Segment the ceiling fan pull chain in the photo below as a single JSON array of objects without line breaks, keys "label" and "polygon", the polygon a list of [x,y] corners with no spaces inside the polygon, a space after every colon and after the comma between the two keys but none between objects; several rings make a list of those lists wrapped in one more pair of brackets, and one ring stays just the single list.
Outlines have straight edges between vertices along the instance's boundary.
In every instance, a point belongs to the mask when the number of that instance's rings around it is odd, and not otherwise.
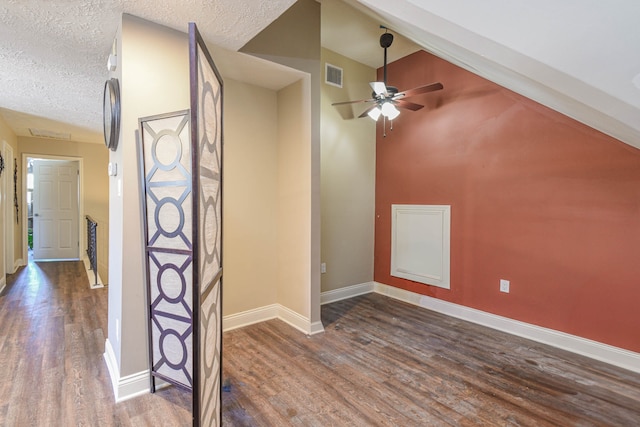
[{"label": "ceiling fan pull chain", "polygon": [[385,137],[387,136],[386,134],[386,116],[383,115],[383,137],[387,138]]}]

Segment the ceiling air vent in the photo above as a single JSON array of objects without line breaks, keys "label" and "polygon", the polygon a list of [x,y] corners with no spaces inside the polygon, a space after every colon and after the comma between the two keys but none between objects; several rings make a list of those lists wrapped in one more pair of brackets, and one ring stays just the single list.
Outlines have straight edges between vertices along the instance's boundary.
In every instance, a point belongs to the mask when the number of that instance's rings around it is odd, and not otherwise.
[{"label": "ceiling air vent", "polygon": [[325,83],[334,86],[342,88],[343,73],[343,69],[335,66],[325,62]]},{"label": "ceiling air vent", "polygon": [[34,128],[28,128],[32,136],[37,137],[54,139],[69,140],[71,139],[71,134],[69,133],[57,132],[53,131]]}]

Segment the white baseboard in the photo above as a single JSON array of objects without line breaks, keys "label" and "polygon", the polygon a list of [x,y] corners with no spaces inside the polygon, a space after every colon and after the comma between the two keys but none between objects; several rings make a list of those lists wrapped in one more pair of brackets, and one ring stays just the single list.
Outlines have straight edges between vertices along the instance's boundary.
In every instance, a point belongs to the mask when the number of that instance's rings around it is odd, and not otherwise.
[{"label": "white baseboard", "polygon": [[283,321],[298,330],[308,335],[311,335],[323,332],[324,328],[320,322],[311,323],[309,319],[288,308],[278,304],[270,305],[223,317],[223,330],[224,332],[261,322],[277,318]]},{"label": "white baseboard", "polygon": [[358,284],[349,286],[342,288],[324,292],[321,293],[321,305],[331,303],[350,298],[361,295],[367,294],[373,292],[375,288],[375,282],[365,282],[367,283]]},{"label": "white baseboard", "polygon": [[559,348],[597,360],[635,372],[640,373],[640,354],[630,351],[569,334],[507,318],[445,301],[375,282],[374,292],[456,318],[468,321]]},{"label": "white baseboard", "polygon": [[278,317],[278,304],[273,304],[271,305],[262,307],[226,316],[223,317],[223,332],[229,331],[235,329],[261,322],[273,319]]},{"label": "white baseboard", "polygon": [[307,335],[315,335],[320,333],[324,333],[324,327],[321,321],[319,321],[311,323],[310,327],[310,331]]},{"label": "white baseboard", "polygon": [[105,287],[99,274],[97,276],[97,285],[96,282],[96,278],[95,274],[93,270],[91,270],[90,262],[88,258],[85,253],[82,259],[84,264],[88,279],[90,288],[95,289],[101,288]]},{"label": "white baseboard", "polygon": [[6,286],[6,278],[7,277],[4,276],[0,277],[0,292],[1,294],[4,290]]},{"label": "white baseboard", "polygon": [[12,274],[13,274],[21,267],[26,265],[26,264],[23,259],[19,258],[21,259],[16,259],[14,262],[13,270]]},{"label": "white baseboard", "polygon": [[278,318],[282,320],[300,331],[308,335],[312,335],[324,332],[323,326],[321,322],[317,322],[311,323],[309,318],[303,316],[285,306],[279,305]]},{"label": "white baseboard", "polygon": [[368,282],[321,293],[321,305],[373,292],[453,317],[468,321],[518,336],[559,348],[635,372],[640,373],[640,354],[580,337],[496,315],[390,286],[376,282]]},{"label": "white baseboard", "polygon": [[105,344],[105,350],[104,357],[110,376],[116,404],[117,403],[142,395],[146,394],[150,392],[150,373],[148,369],[128,376],[120,377],[118,364],[111,343],[107,337]]}]

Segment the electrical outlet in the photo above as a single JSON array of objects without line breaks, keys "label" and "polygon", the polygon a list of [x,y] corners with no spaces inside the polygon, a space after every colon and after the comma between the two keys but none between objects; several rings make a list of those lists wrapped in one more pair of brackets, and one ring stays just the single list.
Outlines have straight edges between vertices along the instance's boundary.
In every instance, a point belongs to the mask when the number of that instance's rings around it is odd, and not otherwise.
[{"label": "electrical outlet", "polygon": [[326,273],[326,263],[321,263],[321,273]]},{"label": "electrical outlet", "polygon": [[500,291],[505,293],[509,293],[510,289],[510,281],[501,279],[500,282]]}]

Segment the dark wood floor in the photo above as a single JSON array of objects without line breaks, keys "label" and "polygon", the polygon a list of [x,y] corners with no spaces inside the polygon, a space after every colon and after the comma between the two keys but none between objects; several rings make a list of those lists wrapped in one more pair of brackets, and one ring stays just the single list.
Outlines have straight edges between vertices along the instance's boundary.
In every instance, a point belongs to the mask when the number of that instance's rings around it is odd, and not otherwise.
[{"label": "dark wood floor", "polygon": [[107,326],[107,288],[90,290],[83,262],[32,263],[8,277],[7,287],[0,296],[0,426],[174,426],[189,426],[191,421],[189,396],[174,388],[115,404],[110,379],[103,357]]},{"label": "dark wood floor", "polygon": [[[277,319],[226,333],[224,337],[224,375],[229,390],[223,393],[223,420],[225,426],[403,426],[474,425],[501,426],[640,426],[640,375],[566,352],[441,315],[374,294],[322,306],[322,316],[326,333],[308,338]],[[115,404],[103,355],[107,315],[107,289],[89,290],[82,263],[33,263],[9,277],[8,286],[0,296],[0,426],[190,426],[190,396],[174,388]]]},{"label": "dark wood floor", "polygon": [[372,426],[469,426],[640,426],[640,375],[547,346],[455,319],[374,294],[322,306],[322,318],[326,333],[307,339],[277,319],[224,334],[225,376],[231,383],[231,392],[224,395],[224,419],[229,425]]}]

